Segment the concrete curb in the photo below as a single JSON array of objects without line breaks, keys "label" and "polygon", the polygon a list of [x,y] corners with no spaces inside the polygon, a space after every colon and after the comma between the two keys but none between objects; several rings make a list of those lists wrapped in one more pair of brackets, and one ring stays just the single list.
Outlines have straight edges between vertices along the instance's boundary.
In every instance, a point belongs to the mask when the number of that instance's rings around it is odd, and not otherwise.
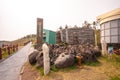
[{"label": "concrete curb", "polygon": [[20,77],[19,75],[20,79],[18,80],[22,80],[22,76],[24,72],[24,65],[23,65],[20,71]]}]

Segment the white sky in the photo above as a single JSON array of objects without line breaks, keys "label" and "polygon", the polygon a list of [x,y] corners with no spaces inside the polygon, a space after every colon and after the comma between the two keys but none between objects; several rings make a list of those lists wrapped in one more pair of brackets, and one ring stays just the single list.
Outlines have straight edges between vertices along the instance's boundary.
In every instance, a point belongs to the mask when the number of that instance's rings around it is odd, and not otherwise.
[{"label": "white sky", "polygon": [[68,25],[75,26],[73,25],[81,26],[84,21],[86,20],[89,22],[96,20],[96,17],[101,14],[112,10],[118,8],[120,8],[120,0],[0,0],[0,40],[14,40],[22,37],[28,34],[36,34],[36,18],[43,18],[44,20],[44,28],[47,29],[55,31],[61,26],[63,26],[63,28],[66,24]]}]

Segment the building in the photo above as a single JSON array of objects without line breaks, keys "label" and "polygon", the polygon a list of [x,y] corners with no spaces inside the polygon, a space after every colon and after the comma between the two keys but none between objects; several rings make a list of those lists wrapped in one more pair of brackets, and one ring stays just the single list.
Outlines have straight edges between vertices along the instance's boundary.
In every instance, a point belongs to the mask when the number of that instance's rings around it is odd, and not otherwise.
[{"label": "building", "polygon": [[97,21],[98,20],[100,24],[101,36],[101,44],[103,40],[104,41],[108,44],[118,44],[116,45],[120,44],[120,8],[119,8],[117,9],[116,9],[112,11],[108,12],[97,17]]},{"label": "building", "polygon": [[56,44],[56,32],[50,30],[44,29],[43,30],[43,42],[46,42],[50,44]]},{"label": "building", "polygon": [[61,42],[59,41],[64,42],[70,44],[83,44],[87,43],[94,44],[95,42],[94,30],[90,28],[86,27],[87,28],[83,27],[82,28],[78,27],[68,28],[67,27],[64,29],[59,29],[61,30],[56,33],[57,34],[56,37],[57,37],[56,42],[59,43]]}]

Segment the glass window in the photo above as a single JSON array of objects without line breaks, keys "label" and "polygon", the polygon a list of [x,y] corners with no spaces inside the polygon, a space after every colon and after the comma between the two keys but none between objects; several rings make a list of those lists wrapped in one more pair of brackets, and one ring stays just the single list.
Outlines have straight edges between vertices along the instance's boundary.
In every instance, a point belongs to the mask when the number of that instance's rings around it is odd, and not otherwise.
[{"label": "glass window", "polygon": [[109,29],[110,27],[110,22],[106,22],[105,25],[105,29]]},{"label": "glass window", "polygon": [[120,29],[120,18],[118,21],[119,26],[118,26]]},{"label": "glass window", "polygon": [[118,36],[119,42],[120,44],[120,36]]},{"label": "glass window", "polygon": [[111,28],[116,27],[118,27],[118,20],[115,20],[111,21]]},{"label": "glass window", "polygon": [[106,43],[110,43],[110,37],[105,37],[105,39]]},{"label": "glass window", "polygon": [[101,31],[101,36],[104,36],[104,30]]},{"label": "glass window", "polygon": [[110,29],[106,29],[108,30],[105,30],[105,36],[109,36],[110,34]]},{"label": "glass window", "polygon": [[101,30],[104,30],[104,24],[101,24]]},{"label": "glass window", "polygon": [[118,36],[111,36],[111,43],[118,43]]},{"label": "glass window", "polygon": [[120,28],[118,28],[118,34],[120,37]]},{"label": "glass window", "polygon": [[118,35],[118,28],[111,28],[111,35]]}]

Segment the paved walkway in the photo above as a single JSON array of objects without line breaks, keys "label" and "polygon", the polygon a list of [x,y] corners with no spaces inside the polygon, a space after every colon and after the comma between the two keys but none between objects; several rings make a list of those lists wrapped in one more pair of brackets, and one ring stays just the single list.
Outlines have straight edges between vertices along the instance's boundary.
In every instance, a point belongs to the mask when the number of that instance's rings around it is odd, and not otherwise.
[{"label": "paved walkway", "polygon": [[28,44],[13,55],[2,62],[0,64],[0,80],[19,80],[19,77],[21,68],[27,60],[28,55],[33,51],[33,48],[31,48],[31,43]]}]

